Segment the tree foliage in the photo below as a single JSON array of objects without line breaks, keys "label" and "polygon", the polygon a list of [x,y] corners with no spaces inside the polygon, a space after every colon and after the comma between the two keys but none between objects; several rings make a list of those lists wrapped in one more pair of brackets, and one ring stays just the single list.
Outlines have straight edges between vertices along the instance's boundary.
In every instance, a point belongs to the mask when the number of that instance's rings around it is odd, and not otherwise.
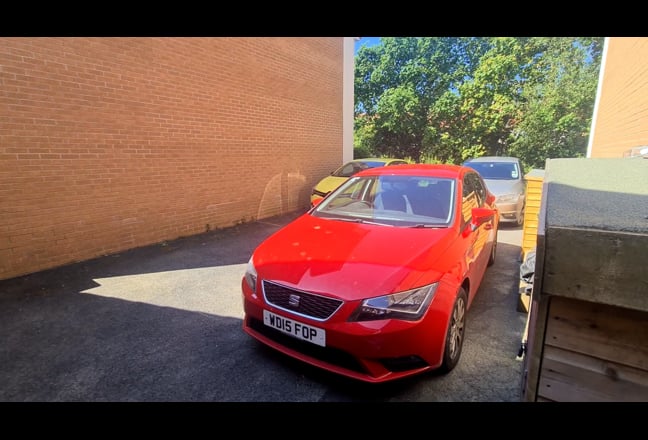
[{"label": "tree foliage", "polygon": [[355,145],[378,155],[405,157],[417,161],[460,163],[469,157],[485,155],[511,155],[519,157],[528,167],[543,168],[546,158],[584,156],[593,110],[603,38],[520,38],[516,37],[460,38],[421,37],[395,38],[382,38],[380,45],[360,48],[356,57],[355,80]]}]

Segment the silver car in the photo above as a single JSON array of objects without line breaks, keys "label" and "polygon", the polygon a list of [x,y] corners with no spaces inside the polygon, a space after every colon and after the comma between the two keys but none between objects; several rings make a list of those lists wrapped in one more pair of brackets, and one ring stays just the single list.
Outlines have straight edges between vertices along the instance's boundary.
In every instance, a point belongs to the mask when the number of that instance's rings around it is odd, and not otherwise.
[{"label": "silver car", "polygon": [[481,175],[490,191],[497,197],[495,202],[500,212],[500,221],[505,222],[513,222],[519,226],[523,225],[525,202],[525,184],[522,172],[522,167],[518,158],[512,157],[488,156],[478,157],[468,160],[463,164],[474,169]]}]

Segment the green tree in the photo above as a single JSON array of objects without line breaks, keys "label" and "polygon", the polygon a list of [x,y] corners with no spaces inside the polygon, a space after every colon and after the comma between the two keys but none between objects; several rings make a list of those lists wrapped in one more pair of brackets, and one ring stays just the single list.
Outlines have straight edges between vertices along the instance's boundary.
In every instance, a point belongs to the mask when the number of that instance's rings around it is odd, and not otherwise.
[{"label": "green tree", "polygon": [[485,155],[515,155],[532,167],[542,167],[547,157],[577,157],[585,152],[596,90],[603,38],[505,38],[384,38],[381,45],[361,48],[356,58],[355,93],[355,143],[375,154],[397,156],[436,162],[459,163],[469,157]]},{"label": "green tree", "polygon": [[382,38],[382,45],[361,48],[356,58],[355,85],[355,100],[356,128],[362,134],[355,139],[363,145],[369,145],[376,154],[392,155],[411,158],[418,162],[432,147],[427,127],[436,122],[430,120],[430,107],[449,90],[457,87],[461,80],[476,64],[480,41],[472,38],[395,38]]},{"label": "green tree", "polygon": [[522,116],[511,133],[509,154],[521,157],[530,168],[543,168],[548,158],[585,157],[591,125],[602,52],[603,38],[533,38],[530,43],[536,55],[529,70],[529,78],[523,90],[520,111]]},{"label": "green tree", "polygon": [[434,152],[435,157],[446,162],[459,163],[470,157],[486,155],[504,155],[507,150],[507,140],[511,129],[518,116],[518,97],[522,80],[520,74],[525,62],[522,49],[525,39],[509,38],[492,38],[483,40],[482,48],[485,48],[474,69],[467,75],[463,77],[463,82],[454,90],[448,90],[443,98],[434,103],[431,108],[432,120],[437,122],[428,128],[428,142],[437,146]]}]

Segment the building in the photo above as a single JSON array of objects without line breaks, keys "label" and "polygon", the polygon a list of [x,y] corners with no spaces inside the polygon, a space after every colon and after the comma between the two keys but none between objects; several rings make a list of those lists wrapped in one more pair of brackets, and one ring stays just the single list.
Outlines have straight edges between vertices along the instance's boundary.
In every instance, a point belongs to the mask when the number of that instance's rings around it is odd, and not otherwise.
[{"label": "building", "polygon": [[0,37],[0,81],[2,85],[0,151],[0,280],[129,249],[307,208],[311,186],[353,154],[353,38],[334,37],[318,38],[248,37],[188,38],[162,37],[48,38]]},{"label": "building", "polygon": [[587,157],[597,158],[612,157],[621,157],[638,154],[642,147],[648,146],[648,37],[611,37],[605,39],[595,108],[590,133]]}]

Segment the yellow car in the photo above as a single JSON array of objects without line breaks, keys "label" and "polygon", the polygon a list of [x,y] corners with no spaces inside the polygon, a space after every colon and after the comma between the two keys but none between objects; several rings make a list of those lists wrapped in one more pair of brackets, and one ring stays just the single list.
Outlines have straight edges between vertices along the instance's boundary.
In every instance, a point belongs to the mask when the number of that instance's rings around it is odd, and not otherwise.
[{"label": "yellow car", "polygon": [[328,176],[324,178],[313,187],[310,199],[312,205],[315,200],[324,198],[332,191],[338,187],[349,178],[358,172],[365,169],[370,168],[395,165],[408,164],[406,160],[394,158],[364,158],[362,159],[356,159],[346,163],[334,171]]}]

